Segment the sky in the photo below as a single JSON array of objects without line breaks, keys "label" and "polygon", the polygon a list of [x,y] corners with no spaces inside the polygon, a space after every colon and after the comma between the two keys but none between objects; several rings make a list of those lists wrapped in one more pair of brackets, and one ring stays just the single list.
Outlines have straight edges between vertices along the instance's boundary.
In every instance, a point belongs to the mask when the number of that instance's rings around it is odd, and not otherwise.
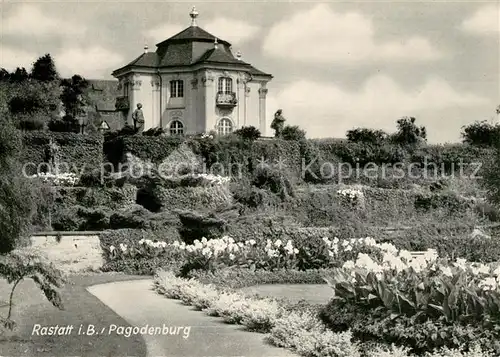
[{"label": "sky", "polygon": [[267,115],[270,122],[275,111],[281,108],[288,125],[299,125],[311,138],[330,137],[345,137],[346,131],[360,126],[394,132],[397,119],[404,116],[416,117],[418,124],[426,126],[430,143],[459,142],[461,127],[479,120],[498,121],[495,110],[500,103],[500,2],[460,1],[336,1],[324,2],[260,1],[178,2],[160,1],[45,1],[27,2],[0,0],[0,66],[10,70],[18,66],[29,68],[36,58],[50,52],[62,76],[81,75],[89,79],[112,79],[111,72],[138,57],[146,44],[154,51],[157,44],[191,25],[189,13],[194,4],[199,13],[198,26],[233,45],[233,53],[241,51],[243,60],[275,77],[268,85]]}]

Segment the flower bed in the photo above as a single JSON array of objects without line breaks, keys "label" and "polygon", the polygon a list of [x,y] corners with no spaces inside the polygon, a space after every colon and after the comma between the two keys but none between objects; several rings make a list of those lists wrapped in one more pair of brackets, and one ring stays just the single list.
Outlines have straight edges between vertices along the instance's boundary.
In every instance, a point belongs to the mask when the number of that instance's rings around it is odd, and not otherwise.
[{"label": "flower bed", "polygon": [[346,261],[341,268],[333,269],[333,273],[326,279],[333,289],[335,297],[322,313],[323,320],[336,332],[350,328],[356,337],[366,340],[382,340],[405,345],[420,353],[444,346],[453,348],[462,347],[469,348],[474,343],[479,343],[482,347],[500,352],[498,325],[500,324],[500,268],[498,264],[489,266],[477,263],[468,263],[464,258],[453,261],[439,258],[436,252],[430,251],[425,255],[413,258],[408,251],[396,249],[392,244],[376,244],[383,252],[382,257],[360,253],[356,261],[350,260]]},{"label": "flower bed", "polygon": [[[411,357],[405,349],[374,344],[369,345],[369,348],[356,341],[350,331],[336,332],[329,329],[316,315],[314,309],[306,307],[291,306],[274,299],[256,297],[252,298],[230,290],[219,288],[213,285],[205,285],[193,279],[188,280],[175,277],[173,273],[161,271],[155,275],[155,288],[158,293],[172,299],[178,299],[204,312],[208,315],[220,317],[227,323],[244,325],[248,330],[268,334],[268,340],[276,346],[292,349],[301,356],[310,357],[314,356],[329,357]],[[478,347],[474,347],[471,353],[463,353],[458,350],[443,349],[437,352],[424,354],[427,357],[493,357],[493,355],[483,351]]]},{"label": "flower bed", "polygon": [[344,240],[323,238],[319,244],[309,242],[302,242],[298,246],[290,239],[286,243],[279,239],[274,240],[258,241],[251,239],[245,242],[236,242],[232,237],[224,237],[219,239],[208,239],[195,240],[193,244],[188,244],[176,241],[172,243],[157,241],[142,240],[136,243],[132,242],[124,249],[115,249],[118,247],[107,247],[108,254],[112,248],[113,253],[108,255],[108,260],[112,261],[118,259],[125,261],[133,260],[137,257],[151,257],[160,261],[164,259],[172,259],[172,254],[175,254],[177,261],[182,263],[182,274],[187,277],[191,271],[200,270],[213,272],[222,268],[233,267],[247,268],[251,270],[263,270],[272,271],[284,269],[295,270],[327,269],[334,267],[340,267],[344,261],[351,259],[360,252],[380,255],[381,249],[372,238],[367,238]]}]

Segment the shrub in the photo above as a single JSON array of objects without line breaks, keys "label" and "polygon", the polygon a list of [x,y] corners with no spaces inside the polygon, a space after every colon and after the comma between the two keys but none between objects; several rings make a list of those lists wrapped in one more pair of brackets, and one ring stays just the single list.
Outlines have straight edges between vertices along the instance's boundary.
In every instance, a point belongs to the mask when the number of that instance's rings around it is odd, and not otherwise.
[{"label": "shrub", "polygon": [[490,124],[486,120],[482,121],[477,121],[474,123],[467,126],[463,126],[462,129],[461,135],[463,142],[471,145],[482,146],[487,146],[496,147],[500,141],[500,126],[497,124]]},{"label": "shrub", "polygon": [[142,133],[143,136],[159,136],[164,135],[166,134],[164,129],[160,127],[155,127],[157,128],[152,128],[147,130],[143,132]]},{"label": "shrub", "polygon": [[263,165],[256,169],[253,177],[252,184],[258,188],[267,189],[276,194],[280,195],[283,199],[289,196],[294,196],[295,192],[289,175],[282,170],[272,167],[268,165]]},{"label": "shrub", "polygon": [[63,118],[59,119],[54,119],[48,122],[48,129],[53,132],[66,132],[79,133],[80,131],[80,125],[77,119],[70,115],[65,115]]},{"label": "shrub", "polygon": [[235,131],[234,134],[245,140],[256,141],[261,135],[260,131],[256,128],[252,126],[246,126],[248,127],[243,127]]},{"label": "shrub", "polygon": [[292,126],[286,125],[283,129],[281,133],[281,137],[283,140],[296,141],[304,140],[306,136],[306,135],[305,131],[301,129],[297,126]]},{"label": "shrub", "polygon": [[226,228],[227,222],[220,218],[216,217],[214,213],[206,215],[193,211],[178,211],[181,224],[182,225],[179,231],[183,241],[188,244],[192,244],[196,240],[200,240],[203,238],[211,239],[219,236],[223,234]]},{"label": "shrub", "polygon": [[350,130],[345,134],[349,142],[360,143],[381,144],[385,141],[387,137],[387,133],[381,130],[370,129],[366,128],[358,128]]},{"label": "shrub", "polygon": [[403,117],[397,121],[397,132],[391,136],[391,140],[396,144],[408,147],[414,147],[420,143],[425,142],[427,135],[425,127],[418,127],[415,123],[416,119],[413,117]]}]

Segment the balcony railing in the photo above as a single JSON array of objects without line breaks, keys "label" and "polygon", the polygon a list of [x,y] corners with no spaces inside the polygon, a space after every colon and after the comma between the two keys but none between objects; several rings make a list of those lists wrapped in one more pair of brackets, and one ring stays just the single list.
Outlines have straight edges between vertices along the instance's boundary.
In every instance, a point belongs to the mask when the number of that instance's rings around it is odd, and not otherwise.
[{"label": "balcony railing", "polygon": [[238,102],[236,98],[236,94],[233,92],[218,92],[217,94],[216,101],[216,105],[220,107],[229,108],[235,107],[236,106]]},{"label": "balcony railing", "polygon": [[127,96],[116,97],[115,108],[118,110],[128,110],[130,107],[129,101],[129,97]]}]

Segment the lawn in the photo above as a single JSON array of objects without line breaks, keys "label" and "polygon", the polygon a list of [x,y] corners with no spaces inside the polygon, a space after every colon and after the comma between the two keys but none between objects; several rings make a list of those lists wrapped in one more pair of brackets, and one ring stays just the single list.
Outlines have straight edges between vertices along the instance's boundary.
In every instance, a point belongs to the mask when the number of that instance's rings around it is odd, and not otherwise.
[{"label": "lawn", "polygon": [[[0,337],[0,352],[2,356],[146,356],[146,344],[140,335],[127,337],[112,335],[91,336],[77,335],[81,323],[84,327],[90,324],[101,327],[113,324],[120,326],[131,326],[120,317],[86,290],[87,286],[109,282],[147,278],[143,277],[118,274],[93,274],[91,275],[73,275],[61,292],[65,310],[58,310],[49,303],[31,280],[24,281],[17,286],[14,299],[15,305],[13,313],[13,318],[18,325],[15,331]],[[71,325],[75,327],[71,334],[59,336],[31,336],[35,323],[44,326],[64,326]],[[8,309],[5,305],[10,292],[10,288],[5,281],[0,281],[0,314],[6,317]]]}]

